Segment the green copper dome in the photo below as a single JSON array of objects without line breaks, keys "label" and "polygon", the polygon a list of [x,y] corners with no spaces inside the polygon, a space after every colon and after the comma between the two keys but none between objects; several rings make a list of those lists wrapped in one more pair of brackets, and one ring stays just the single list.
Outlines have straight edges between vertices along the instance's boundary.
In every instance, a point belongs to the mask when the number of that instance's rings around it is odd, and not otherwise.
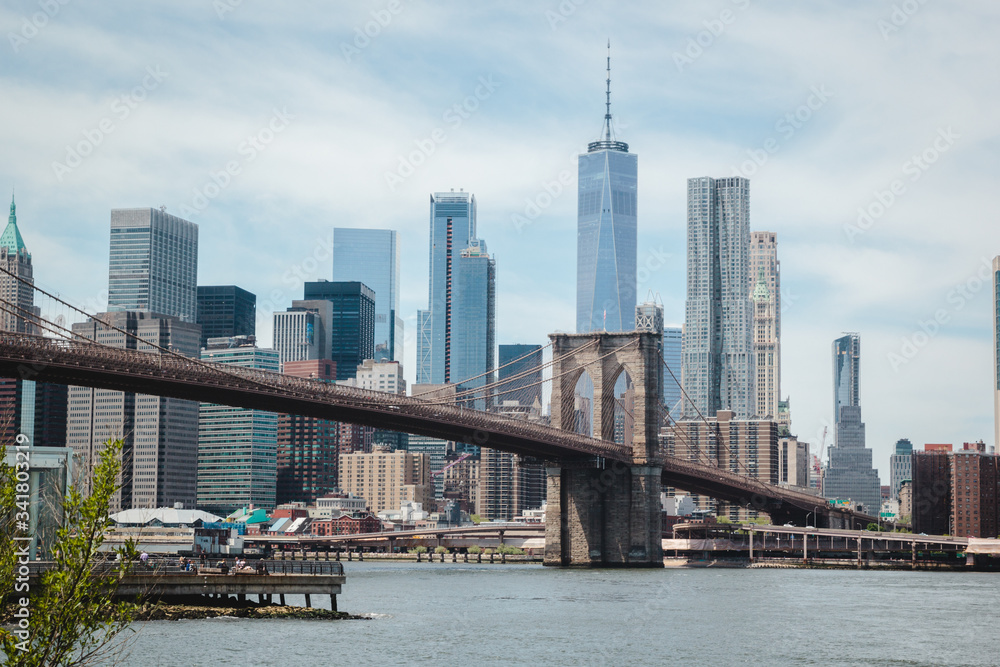
[{"label": "green copper dome", "polygon": [[765,280],[765,272],[762,265],[759,269],[759,274],[757,282],[751,298],[755,303],[770,300],[770,293]]},{"label": "green copper dome", "polygon": [[10,209],[9,221],[7,226],[0,238],[0,247],[6,247],[11,254],[17,254],[23,252],[30,257],[16,223],[15,203],[12,195],[12,201]]}]

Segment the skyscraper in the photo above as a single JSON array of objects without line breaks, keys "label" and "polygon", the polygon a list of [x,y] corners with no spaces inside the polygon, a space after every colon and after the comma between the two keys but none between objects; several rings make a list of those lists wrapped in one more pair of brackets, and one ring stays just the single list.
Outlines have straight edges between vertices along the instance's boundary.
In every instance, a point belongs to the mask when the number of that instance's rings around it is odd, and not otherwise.
[{"label": "skyscraper", "polygon": [[995,425],[994,444],[996,451],[1000,452],[1000,256],[996,256],[992,261],[993,289],[993,332],[994,362],[993,366],[994,374],[994,417]]},{"label": "skyscraper", "polygon": [[111,226],[108,311],[115,312],[129,310],[152,312],[177,317],[185,322],[197,322],[197,284],[198,228],[196,224],[168,214],[164,210],[148,208],[111,209]]},{"label": "skyscraper", "polygon": [[0,296],[7,310],[0,312],[0,330],[18,333],[36,333],[36,327],[32,320],[39,318],[40,310],[34,306],[33,275],[32,260],[17,225],[15,203],[12,195],[8,224],[0,237],[0,264],[7,273],[0,274]]},{"label": "skyscraper", "polygon": [[[272,412],[205,403],[201,403],[199,412],[197,472],[197,507],[210,512],[225,515],[252,504],[258,507],[273,508],[275,504],[278,415]],[[278,354],[274,350],[257,348],[248,337],[210,339],[201,353],[202,360],[224,365],[278,372],[279,366]]]},{"label": "skyscraper", "polygon": [[292,302],[292,306],[285,311],[273,313],[273,348],[278,352],[281,363],[332,358],[330,348],[332,321],[332,305],[329,301],[319,299],[315,300],[297,300]]},{"label": "skyscraper", "polygon": [[399,293],[400,255],[396,230],[348,228],[333,228],[333,282],[361,282],[371,288],[375,294],[374,339],[374,359],[378,361],[393,360],[402,361],[403,321],[399,314]]},{"label": "skyscraper", "polygon": [[197,286],[197,322],[202,328],[201,347],[205,347],[209,338],[248,336],[254,336],[256,332],[256,295],[239,287],[232,285],[224,286]]},{"label": "skyscraper", "polygon": [[496,263],[487,251],[485,242],[476,237],[476,199],[469,192],[431,194],[430,224],[429,309],[418,311],[417,384],[459,383],[463,380],[480,376],[463,388],[479,387],[491,380],[487,374],[495,365],[495,309]]},{"label": "skyscraper", "polygon": [[753,304],[755,337],[754,342],[756,373],[756,412],[763,417],[777,418],[781,394],[780,383],[780,264],[777,258],[776,234],[772,232],[752,232],[750,246],[750,271],[751,283],[749,290]]},{"label": "skyscraper", "polygon": [[[121,438],[125,441],[122,453],[123,484],[113,510],[171,506],[180,501],[187,508],[195,507],[196,497],[198,445],[198,402],[87,387],[71,386],[69,390],[66,444],[81,458],[84,471],[90,471],[108,438]],[[199,353],[200,329],[195,322],[184,322],[175,317],[141,311],[129,311],[98,314],[97,318],[73,325],[71,330],[76,334],[106,346],[152,352],[155,345],[193,357]]]},{"label": "skyscraper", "polygon": [[666,367],[664,371],[664,403],[672,415],[680,414],[682,394],[680,382],[682,375],[682,327],[665,327],[663,338],[663,355]]},{"label": "skyscraper", "polygon": [[578,169],[577,306],[577,332],[605,331],[632,331],[635,324],[637,253],[637,155],[629,153],[629,144],[615,139],[610,108],[610,43],[607,65],[606,111],[602,139],[588,144],[588,152],[579,156]]},{"label": "skyscraper", "polygon": [[750,283],[749,268],[749,180],[739,177],[716,179],[702,177],[688,180],[687,294],[682,345],[682,385],[686,395],[681,412],[683,416],[712,415],[719,410],[732,410],[739,420],[756,416],[756,367],[754,355],[753,311],[747,287]]},{"label": "skyscraper", "polygon": [[861,503],[869,514],[877,514],[881,507],[881,486],[878,474],[872,465],[872,451],[865,445],[865,426],[862,421],[859,400],[860,340],[859,334],[851,333],[835,340],[833,344],[834,379],[834,401],[836,425],[835,444],[829,449],[829,461],[823,479],[823,492],[826,497]]},{"label": "skyscraper", "polygon": [[366,284],[358,282],[332,282],[320,280],[315,282],[306,282],[304,288],[304,298],[311,301],[326,300],[332,304],[331,325],[329,332],[330,348],[330,358],[337,363],[337,380],[344,380],[355,377],[358,365],[364,360],[374,358],[375,294]]},{"label": "skyscraper", "polygon": [[898,499],[900,488],[904,480],[912,480],[912,459],[913,447],[911,442],[908,439],[904,438],[896,441],[894,453],[890,457],[890,497],[893,499]]},{"label": "skyscraper", "polygon": [[499,402],[516,401],[519,405],[530,406],[537,401],[540,409],[542,402],[542,349],[540,345],[513,344],[499,346],[498,364],[499,372]]}]

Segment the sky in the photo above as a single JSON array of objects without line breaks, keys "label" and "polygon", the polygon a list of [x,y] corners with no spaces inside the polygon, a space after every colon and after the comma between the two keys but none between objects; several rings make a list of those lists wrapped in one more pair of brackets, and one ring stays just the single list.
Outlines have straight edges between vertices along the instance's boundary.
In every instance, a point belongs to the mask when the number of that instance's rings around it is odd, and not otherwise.
[{"label": "sky", "polygon": [[546,344],[548,332],[573,330],[575,319],[576,156],[600,135],[604,112],[606,43],[612,44],[612,108],[616,133],[638,156],[638,295],[662,298],[667,323],[682,324],[685,298],[686,179],[743,175],[751,180],[751,229],[777,232],[782,276],[782,395],[791,399],[793,431],[816,447],[833,418],[831,341],[846,331],[861,334],[861,407],[875,464],[888,484],[888,457],[898,438],[924,443],[993,440],[992,258],[1000,252],[997,196],[1000,5],[984,0],[821,1],[607,2],[592,0],[481,3],[409,0],[282,5],[226,0],[144,3],[9,0],[1,6],[0,186],[16,188],[19,226],[33,258],[36,283],[95,313],[106,303],[110,209],[159,206],[200,225],[199,284],[236,284],[258,294],[258,336],[269,343],[271,314],[301,297],[302,281],[331,277],[331,229],[342,226],[396,229],[402,253],[401,308],[406,324],[405,374],[414,379],[416,309],[427,307],[429,193],[463,189],[477,196],[479,234],[497,260],[497,342]]}]

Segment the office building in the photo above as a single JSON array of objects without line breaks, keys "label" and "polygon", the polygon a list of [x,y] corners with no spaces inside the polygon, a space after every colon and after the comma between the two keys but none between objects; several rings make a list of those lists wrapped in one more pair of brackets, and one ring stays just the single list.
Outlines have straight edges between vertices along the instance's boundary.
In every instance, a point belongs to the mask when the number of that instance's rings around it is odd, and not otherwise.
[{"label": "office building", "polygon": [[426,455],[404,451],[378,450],[370,453],[341,454],[339,458],[339,488],[343,491],[365,498],[368,502],[368,509],[373,513],[389,510],[398,510],[404,501],[420,502],[423,507],[430,507],[433,497],[430,476],[430,467]]},{"label": "office building", "polygon": [[829,451],[828,463],[823,480],[823,492],[826,497],[861,503],[869,514],[876,515],[881,507],[881,484],[877,472],[872,465],[872,451],[865,445],[865,427],[862,421],[859,395],[860,377],[860,336],[855,333],[849,333],[833,341],[834,404],[836,425],[835,442]]},{"label": "office building", "polygon": [[[349,452],[340,449],[339,440],[340,423],[336,421],[282,413],[278,417],[276,503],[302,502],[309,504],[337,489],[337,469],[339,454]],[[328,382],[336,381],[335,363],[326,359],[287,361],[281,366],[284,374]]]},{"label": "office building", "polygon": [[329,338],[329,357],[337,363],[337,380],[344,380],[355,377],[357,367],[363,360],[374,358],[375,293],[365,284],[358,282],[334,282],[322,281],[306,282],[304,288],[304,298],[309,301],[325,300],[332,304]]},{"label": "office building", "polygon": [[[86,479],[106,441],[112,438],[123,438],[123,485],[111,509],[156,508],[182,503],[185,508],[195,507],[197,478],[199,403],[192,401],[71,385],[69,389],[66,443],[79,456]],[[100,314],[94,319],[71,325],[75,334],[110,347],[154,352],[154,345],[191,357],[199,355],[200,327],[194,322],[186,322],[174,317],[142,311],[121,311]]]},{"label": "office building", "polygon": [[163,209],[141,208],[125,209],[111,209],[111,224],[108,310],[112,312],[131,310],[157,313],[176,317],[185,322],[197,322],[198,225],[166,213]]},{"label": "office building", "polygon": [[542,369],[543,357],[542,346],[525,344],[499,345],[498,360],[498,377],[497,400],[501,405],[514,400],[519,406],[532,406],[537,402],[540,411],[542,404]]},{"label": "office building", "polygon": [[779,457],[779,473],[778,478],[780,484],[809,489],[809,474],[810,452],[808,443],[799,441],[797,437],[789,435],[783,436],[779,434],[778,453]]},{"label": "office building", "polygon": [[[664,434],[664,443],[667,454],[720,468],[730,472],[758,479],[770,484],[778,484],[780,471],[778,426],[773,420],[738,419],[733,411],[720,411],[706,419],[684,419],[669,425]],[[731,520],[738,521],[765,515],[763,507],[742,507],[695,494],[690,495],[699,509],[716,512],[720,516],[728,516]],[[667,488],[668,496],[685,495],[683,491]]]},{"label": "office building", "polygon": [[[240,508],[251,506],[272,509],[276,506],[276,461],[278,430],[278,414],[271,412],[213,404],[201,403],[199,413],[197,500],[199,509],[224,516]],[[277,372],[280,364],[278,354],[275,350],[257,348],[249,336],[208,339],[206,348],[201,351],[202,360],[223,365]]]},{"label": "office building", "polygon": [[992,321],[994,357],[993,370],[994,407],[994,447],[1000,453],[1000,256],[996,256],[992,261],[993,295]]},{"label": "office building", "polygon": [[903,481],[912,479],[912,457],[913,447],[911,442],[904,437],[896,442],[894,452],[890,457],[890,498],[895,499],[899,499],[899,491]]},{"label": "office building", "polygon": [[367,359],[357,366],[356,375],[349,384],[358,388],[405,395],[406,391],[406,382],[403,376],[403,368],[401,363],[397,361],[377,361],[373,359]]},{"label": "office building", "polygon": [[713,414],[720,410],[732,410],[738,419],[748,419],[758,414],[756,407],[756,375],[753,309],[747,287],[750,283],[749,180],[739,177],[717,179],[704,177],[688,179],[687,244],[687,292],[682,347],[682,385],[686,394],[681,412],[685,417]]},{"label": "office building", "polygon": [[682,365],[682,327],[665,327],[663,334],[664,382],[663,396],[665,405],[672,416],[680,415],[682,394],[681,389]]},{"label": "office building", "polygon": [[325,300],[295,300],[286,311],[273,313],[273,347],[278,353],[282,364],[292,361],[321,360],[331,360],[332,303]]},{"label": "office building", "polygon": [[780,384],[781,365],[780,330],[781,317],[780,288],[780,263],[777,258],[777,245],[775,232],[755,231],[750,234],[749,264],[750,284],[748,288],[754,308],[754,338],[757,385],[756,408],[758,415],[775,418],[778,414],[781,393]]},{"label": "office building", "polygon": [[[18,433],[27,436],[31,445],[61,447],[65,445],[66,425],[67,387],[16,378],[0,378],[0,439],[10,444]],[[34,305],[33,274],[32,258],[18,228],[15,203],[12,197],[8,223],[0,238],[0,264],[6,273],[0,274],[0,296],[6,309],[0,313],[0,331],[30,334],[45,334],[37,324],[40,320],[40,309]]]},{"label": "office building", "polygon": [[578,157],[577,303],[577,333],[596,331],[632,331],[635,326],[637,251],[637,155],[630,153],[628,143],[616,139],[610,109],[610,47],[607,65],[606,111],[600,139],[588,144],[588,152]]},{"label": "office building", "polygon": [[378,361],[394,360],[403,361],[403,323],[399,307],[400,250],[397,244],[397,232],[393,230],[378,229],[338,228],[333,230],[333,270],[332,281],[337,282],[360,282],[372,289],[375,298],[374,311],[374,350],[372,358]]},{"label": "office building", "polygon": [[248,336],[254,336],[256,332],[256,295],[235,285],[226,285],[222,286],[197,286],[197,322],[202,328],[201,348],[206,347],[209,338]]},{"label": "office building", "polygon": [[[486,243],[476,237],[476,199],[469,192],[431,194],[430,207],[430,256],[428,309],[418,312],[417,384],[465,383],[459,390],[471,390],[491,382],[494,377],[491,372],[495,365],[496,262],[487,252]],[[484,408],[488,402],[482,395],[467,394],[475,407]]]}]

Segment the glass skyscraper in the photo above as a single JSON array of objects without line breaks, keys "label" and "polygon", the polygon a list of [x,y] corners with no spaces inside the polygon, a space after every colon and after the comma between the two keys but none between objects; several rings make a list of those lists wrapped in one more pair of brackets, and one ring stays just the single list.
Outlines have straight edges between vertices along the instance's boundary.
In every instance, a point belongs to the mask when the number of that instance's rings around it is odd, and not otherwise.
[{"label": "glass skyscraper", "polygon": [[577,332],[605,331],[632,331],[635,326],[637,251],[637,155],[629,153],[629,144],[614,139],[610,109],[610,54],[608,68],[606,113],[602,139],[588,144],[588,153],[579,155],[578,168],[577,306]]},{"label": "glass skyscraper", "polygon": [[835,340],[833,344],[834,408],[834,420],[837,424],[840,420],[841,408],[845,406],[859,406],[860,336],[855,333],[851,333]]},{"label": "glass skyscraper", "polygon": [[992,261],[993,291],[993,332],[994,362],[993,366],[994,374],[994,419],[995,437],[994,444],[998,452],[1000,452],[1000,256],[996,256]]},{"label": "glass skyscraper", "polygon": [[197,286],[197,322],[202,328],[201,348],[205,347],[209,338],[248,336],[255,336],[256,316],[256,295],[239,287],[232,285],[224,286]]},{"label": "glass skyscraper", "polygon": [[[418,312],[417,384],[459,383],[463,380],[485,374],[495,365],[495,291],[496,271],[495,260],[488,253],[484,242],[476,238],[476,199],[470,192],[432,193],[430,200],[429,308]],[[489,377],[481,377],[465,387],[479,386],[489,381]]]},{"label": "glass skyscraper", "polygon": [[378,361],[391,360],[402,361],[403,321],[399,314],[399,294],[400,254],[397,242],[397,232],[393,230],[349,228],[333,228],[333,282],[362,282],[375,292],[374,359]]},{"label": "glass skyscraper", "polygon": [[688,179],[687,272],[687,292],[682,349],[682,385],[686,396],[681,411],[683,416],[713,415],[719,410],[732,410],[740,420],[756,417],[756,373],[754,351],[753,311],[749,291],[749,180],[739,177],[717,179],[702,177]]},{"label": "glass skyscraper", "polygon": [[664,373],[664,386],[663,393],[664,403],[672,415],[679,415],[682,394],[680,384],[681,372],[682,327],[665,327],[663,333],[663,355],[666,366]]},{"label": "glass skyscraper", "polygon": [[912,459],[913,447],[911,442],[904,437],[896,442],[894,454],[890,455],[890,498],[898,500],[899,492],[903,482],[907,480],[912,480]]},{"label": "glass skyscraper", "polygon": [[147,208],[111,209],[111,224],[108,311],[115,312],[129,310],[146,311],[177,317],[185,322],[197,322],[197,277],[198,231],[197,225],[157,209]]},{"label": "glass skyscraper", "polygon": [[357,282],[333,282],[320,280],[305,283],[305,301],[328,301],[334,306],[330,315],[330,358],[337,362],[337,380],[348,380],[358,374],[358,365],[366,359],[371,359],[375,351],[375,294],[366,284]]},{"label": "glass skyscraper", "polygon": [[499,403],[506,401],[517,401],[520,406],[531,406],[537,401],[540,408],[542,404],[542,372],[543,354],[541,345],[512,344],[499,346],[498,365],[500,382],[517,376],[521,376],[499,386],[497,391],[501,393],[497,398]]}]

